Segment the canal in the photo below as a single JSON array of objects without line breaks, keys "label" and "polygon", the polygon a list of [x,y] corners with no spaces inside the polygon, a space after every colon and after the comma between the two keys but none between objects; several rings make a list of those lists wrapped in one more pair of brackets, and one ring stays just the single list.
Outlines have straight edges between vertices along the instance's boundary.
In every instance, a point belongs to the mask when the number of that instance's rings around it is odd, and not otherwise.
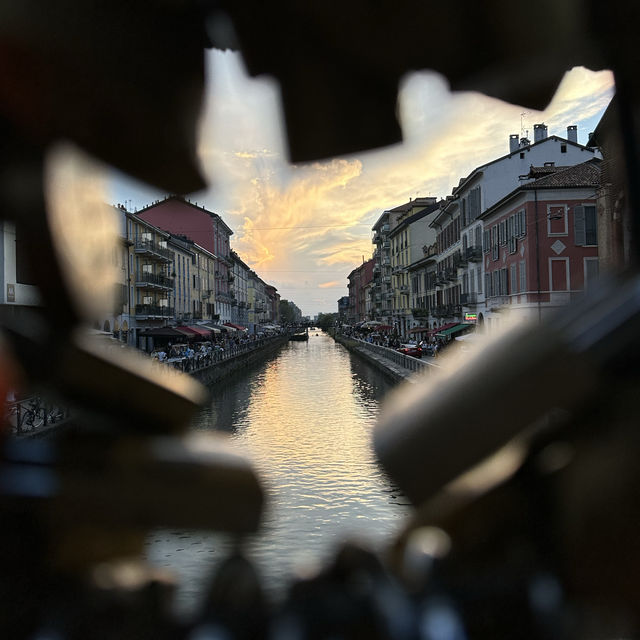
[{"label": "canal", "polygon": [[[391,384],[378,372],[320,331],[312,331],[308,342],[290,342],[270,360],[252,370],[241,372],[214,385],[211,403],[197,417],[192,426],[196,430],[214,430],[226,432],[251,459],[265,487],[267,500],[262,529],[250,542],[248,549],[272,597],[279,598],[299,565],[326,560],[344,538],[360,539],[378,548],[391,538],[409,515],[408,501],[392,485],[378,465],[371,451],[371,433],[383,397]],[[230,543],[225,536],[200,532],[158,530],[147,539],[147,556],[154,565],[170,569],[180,580],[177,602],[178,609],[185,614],[196,607],[212,569],[224,558]]]}]

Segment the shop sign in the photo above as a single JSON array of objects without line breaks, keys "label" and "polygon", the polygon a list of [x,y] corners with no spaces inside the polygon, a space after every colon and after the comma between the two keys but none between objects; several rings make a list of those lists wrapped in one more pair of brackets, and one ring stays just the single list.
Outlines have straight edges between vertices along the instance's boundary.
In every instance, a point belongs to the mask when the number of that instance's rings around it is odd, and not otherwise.
[{"label": "shop sign", "polygon": [[465,313],[465,322],[474,323],[478,322],[477,321],[477,314],[475,313]]}]

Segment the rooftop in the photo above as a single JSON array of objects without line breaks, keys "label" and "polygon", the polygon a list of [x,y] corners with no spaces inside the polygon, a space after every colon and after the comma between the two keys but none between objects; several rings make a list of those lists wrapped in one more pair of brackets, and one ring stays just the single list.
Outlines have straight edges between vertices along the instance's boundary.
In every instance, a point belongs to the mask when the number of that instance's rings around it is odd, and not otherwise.
[{"label": "rooftop", "polygon": [[531,167],[530,177],[535,178],[531,182],[521,185],[521,188],[528,190],[546,188],[564,188],[597,187],[600,183],[600,171],[601,160],[594,158],[586,162],[574,166],[566,167],[555,167],[551,166],[539,167]]}]

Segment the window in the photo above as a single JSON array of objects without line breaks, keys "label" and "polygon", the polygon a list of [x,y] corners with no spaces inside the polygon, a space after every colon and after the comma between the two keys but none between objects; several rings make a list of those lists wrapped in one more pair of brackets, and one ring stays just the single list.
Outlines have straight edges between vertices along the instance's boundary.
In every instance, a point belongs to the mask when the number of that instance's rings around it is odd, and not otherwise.
[{"label": "window", "polygon": [[584,258],[584,286],[585,290],[592,286],[597,281],[599,274],[599,262],[597,257],[590,258]]},{"label": "window", "polygon": [[512,293],[518,292],[517,271],[517,266],[514,262],[514,264],[510,265],[510,289]]},{"label": "window", "polygon": [[547,216],[548,236],[567,235],[568,232],[567,227],[567,206],[563,204],[561,205],[547,205]]},{"label": "window", "polygon": [[527,287],[526,286],[526,261],[521,261],[519,265],[519,290],[521,293],[526,291]]},{"label": "window", "polygon": [[473,221],[480,215],[481,211],[481,189],[479,185],[469,192],[468,197],[468,206],[467,204],[469,222]]},{"label": "window", "polygon": [[482,284],[481,273],[481,269],[479,266],[476,270],[476,276],[478,289],[478,293],[482,294]]},{"label": "window", "polygon": [[482,246],[482,229],[480,225],[476,226],[474,231],[475,235],[474,246],[478,248]]},{"label": "window", "polygon": [[560,147],[561,154],[562,153],[566,153],[567,151],[567,145],[564,143],[562,143]]},{"label": "window", "polygon": [[15,243],[16,278],[16,283],[31,285],[36,285],[36,279],[32,271],[28,258],[28,254],[27,241],[26,243],[24,233],[18,225],[16,228]]},{"label": "window", "polygon": [[494,225],[491,229],[491,237],[492,257],[493,261],[498,260],[499,255],[498,240],[498,226]]},{"label": "window", "polygon": [[526,153],[522,152],[521,151],[519,155],[520,159],[524,159],[525,158],[525,154]]},{"label": "window", "polygon": [[576,245],[581,246],[597,246],[597,220],[596,207],[593,205],[579,205],[574,208],[574,240]]},{"label": "window", "polygon": [[569,258],[549,258],[549,268],[550,290],[553,291],[569,291]]},{"label": "window", "polygon": [[522,209],[515,214],[514,232],[516,237],[524,237],[526,234],[526,210]]}]

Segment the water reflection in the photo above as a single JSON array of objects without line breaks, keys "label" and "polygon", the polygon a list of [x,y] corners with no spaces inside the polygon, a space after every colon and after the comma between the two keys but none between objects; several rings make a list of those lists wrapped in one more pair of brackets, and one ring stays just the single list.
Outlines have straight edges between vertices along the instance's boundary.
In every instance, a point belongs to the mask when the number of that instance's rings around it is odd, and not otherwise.
[{"label": "water reflection", "polygon": [[[251,458],[264,483],[268,499],[262,532],[249,543],[250,551],[272,592],[280,593],[300,559],[322,561],[346,536],[364,538],[378,546],[398,529],[409,509],[377,465],[370,446],[370,436],[382,398],[390,384],[379,374],[325,335],[312,333],[308,342],[291,342],[272,360],[257,369],[242,372],[217,384],[212,390],[211,404],[198,417],[192,428],[203,430],[215,429],[227,431]],[[185,583],[181,599],[186,607],[199,591],[212,559],[224,555],[225,541],[219,536],[164,531],[156,533],[148,544],[150,560],[173,568]]]}]

